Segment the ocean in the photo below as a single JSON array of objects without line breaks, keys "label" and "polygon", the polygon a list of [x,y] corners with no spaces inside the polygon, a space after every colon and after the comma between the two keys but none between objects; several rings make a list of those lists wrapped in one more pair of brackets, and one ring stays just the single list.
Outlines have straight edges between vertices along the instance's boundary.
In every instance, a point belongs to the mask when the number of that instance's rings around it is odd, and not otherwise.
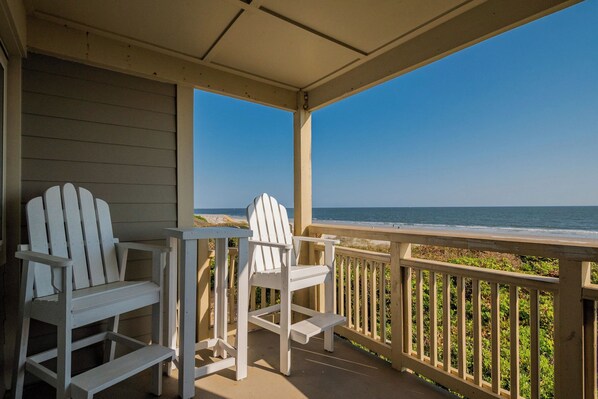
[{"label": "ocean", "polygon": [[[598,238],[598,206],[545,206],[541,207],[407,207],[363,208],[313,208],[313,218],[315,222],[328,223],[340,223],[399,228],[449,229],[473,231],[499,232],[509,234],[522,234]],[[223,214],[235,217],[245,217],[245,208],[226,208],[222,209],[195,209],[197,214]],[[293,210],[289,209],[289,218],[293,217]]]}]

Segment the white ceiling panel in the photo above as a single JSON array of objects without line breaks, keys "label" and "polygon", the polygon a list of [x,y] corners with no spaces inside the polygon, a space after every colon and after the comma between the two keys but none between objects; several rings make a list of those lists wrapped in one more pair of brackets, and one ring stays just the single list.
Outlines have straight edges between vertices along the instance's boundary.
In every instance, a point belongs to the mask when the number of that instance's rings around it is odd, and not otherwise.
[{"label": "white ceiling panel", "polygon": [[260,2],[262,7],[274,12],[349,45],[364,52],[369,53],[381,47],[458,6],[471,0],[329,0],[265,0]]},{"label": "white ceiling panel", "polygon": [[34,10],[40,17],[49,16],[81,24],[104,32],[121,36],[194,57],[198,58],[203,56],[235,17],[241,9],[233,4],[220,0],[188,0],[182,1],[144,0],[32,0]]},{"label": "white ceiling panel", "polygon": [[252,11],[246,11],[241,16],[219,42],[210,56],[212,62],[241,71],[299,88],[303,87],[333,72],[357,59],[358,55],[352,51],[287,22],[262,12]]},{"label": "white ceiling panel", "polygon": [[[96,35],[105,46],[96,46],[96,60],[112,65],[126,55],[140,62],[155,54],[173,58],[164,62],[162,73],[177,81],[192,82],[208,89],[225,91],[237,82],[245,88],[230,90],[237,97],[252,98],[253,93],[269,93],[277,102],[281,93],[292,93],[301,88],[310,92],[310,107],[317,108],[404,73],[492,36],[578,2],[578,0],[200,0],[14,0],[24,2],[33,25],[31,48],[49,54],[70,54],[71,58],[91,62],[85,49],[89,44],[89,34]],[[286,107],[291,103],[286,98],[276,106]],[[214,89],[210,79],[217,81],[219,89]],[[110,48],[114,54],[103,54]]]}]

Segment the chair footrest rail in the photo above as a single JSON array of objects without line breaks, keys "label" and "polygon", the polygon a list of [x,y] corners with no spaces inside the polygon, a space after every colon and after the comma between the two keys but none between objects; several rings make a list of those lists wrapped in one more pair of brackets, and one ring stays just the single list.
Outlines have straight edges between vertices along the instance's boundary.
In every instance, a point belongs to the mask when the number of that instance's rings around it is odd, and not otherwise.
[{"label": "chair footrest rail", "polygon": [[71,391],[73,399],[86,398],[91,398],[94,394],[118,383],[146,369],[159,363],[173,358],[174,354],[174,350],[158,345],[148,345],[134,351],[74,377],[72,380]]},{"label": "chair footrest rail", "polygon": [[303,344],[307,344],[310,338],[337,325],[344,324],[346,320],[344,316],[339,315],[332,313],[322,313],[291,325],[291,339],[296,342]]}]

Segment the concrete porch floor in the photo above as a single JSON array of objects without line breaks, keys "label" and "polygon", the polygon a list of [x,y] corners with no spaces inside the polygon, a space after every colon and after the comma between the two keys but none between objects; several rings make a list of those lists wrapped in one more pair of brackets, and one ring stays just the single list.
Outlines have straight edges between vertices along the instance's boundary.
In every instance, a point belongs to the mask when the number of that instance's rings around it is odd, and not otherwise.
[{"label": "concrete porch floor", "polygon": [[[457,398],[449,393],[409,373],[400,373],[390,367],[388,363],[351,345],[348,341],[337,337],[335,343],[335,353],[328,353],[323,350],[323,340],[319,337],[313,337],[306,346],[293,343],[292,356],[292,375],[286,378],[278,372],[278,336],[265,330],[249,333],[249,359],[248,378],[241,381],[234,381],[234,369],[226,370],[196,381],[196,398],[278,398],[340,398],[344,399],[365,398],[440,399]],[[144,372],[98,394],[95,398],[113,399],[117,398],[136,399],[156,397],[148,393],[149,379],[149,372]],[[26,387],[24,398],[54,398],[54,389],[45,384],[41,383]],[[165,377],[162,398],[177,398],[177,379]]]}]

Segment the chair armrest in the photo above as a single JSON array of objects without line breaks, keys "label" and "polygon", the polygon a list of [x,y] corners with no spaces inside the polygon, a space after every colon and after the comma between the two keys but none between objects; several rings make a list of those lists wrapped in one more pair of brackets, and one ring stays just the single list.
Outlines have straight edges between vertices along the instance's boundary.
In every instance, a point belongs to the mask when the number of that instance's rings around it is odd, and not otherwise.
[{"label": "chair armrest", "polygon": [[249,240],[249,245],[256,245],[265,246],[282,249],[282,250],[287,251],[294,249],[292,244],[287,244],[270,242],[254,240]]},{"label": "chair armrest", "polygon": [[166,253],[170,252],[170,248],[165,246],[154,245],[148,244],[129,242],[125,243],[116,243],[116,246],[121,249],[128,250],[136,250],[149,252],[156,253]]},{"label": "chair armrest", "polygon": [[119,259],[120,271],[120,279],[124,281],[126,272],[128,251],[133,250],[143,251],[152,253],[152,257],[154,260],[158,259],[161,264],[161,269],[165,269],[169,266],[168,262],[162,259],[162,255],[170,252],[172,248],[165,246],[155,245],[131,242],[124,243],[115,243]]},{"label": "chair armrest", "polygon": [[293,238],[299,241],[313,242],[318,243],[331,243],[334,245],[336,245],[340,244],[340,240],[313,237],[299,236],[293,236]]},{"label": "chair armrest", "polygon": [[67,258],[50,255],[32,251],[19,251],[14,254],[16,258],[28,261],[34,262],[51,267],[56,268],[64,268],[72,266],[73,262],[71,259]]}]

